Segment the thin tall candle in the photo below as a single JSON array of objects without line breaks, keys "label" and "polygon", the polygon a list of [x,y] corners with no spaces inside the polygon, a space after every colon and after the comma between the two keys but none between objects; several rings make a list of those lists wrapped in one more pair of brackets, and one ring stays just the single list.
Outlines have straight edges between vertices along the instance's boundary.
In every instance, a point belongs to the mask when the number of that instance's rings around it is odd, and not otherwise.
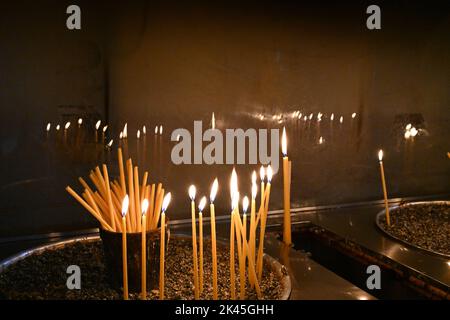
[{"label": "thin tall candle", "polygon": [[243,296],[244,299],[245,297],[246,279],[245,275],[246,265],[246,258],[248,254],[249,253],[246,245],[247,241],[247,212],[249,204],[249,200],[247,196],[246,195],[243,199],[243,221],[242,238],[243,246],[242,250],[243,252],[242,257],[243,263],[242,261],[243,269],[243,278],[241,286],[241,290],[243,290],[244,291]]},{"label": "thin tall candle", "polygon": [[283,126],[282,141],[283,165],[283,182],[284,190],[283,196],[284,204],[284,211],[283,234],[283,242],[287,245],[291,245],[291,228],[290,205],[290,174],[291,176],[290,169],[290,162],[287,155],[287,142],[286,131]]},{"label": "thin tall candle", "polygon": [[[252,260],[253,264],[255,264],[255,258],[256,236],[256,216],[255,218],[256,204],[257,186],[256,181],[256,172],[253,172],[252,181],[252,189],[251,206],[250,219],[249,242],[249,260]],[[254,280],[249,271],[249,281],[252,286],[254,285]],[[253,175],[254,177],[255,179],[253,179]]]},{"label": "thin tall candle", "polygon": [[127,245],[126,222],[126,218],[125,218],[127,214],[129,205],[129,199],[128,195],[126,195],[122,203],[122,251],[123,273],[123,298],[124,300],[128,300],[128,281],[127,260]]},{"label": "thin tall candle", "polygon": [[218,189],[218,181],[216,177],[211,188],[210,199],[210,205],[211,227],[212,250],[212,260],[213,282],[213,299],[216,300],[218,299],[218,294],[217,271],[217,261],[216,238],[216,232],[215,213],[215,209],[214,202]]},{"label": "thin tall candle", "polygon": [[206,197],[202,197],[200,201],[200,203],[198,207],[199,211],[199,264],[199,293],[202,294],[203,292],[204,275],[204,271],[203,264],[204,266],[203,251],[203,210],[206,204]]},{"label": "thin tall candle", "polygon": [[160,296],[160,300],[164,300],[165,278],[165,218],[166,214],[165,213],[170,202],[171,198],[171,194],[169,191],[164,198],[162,206],[161,219],[160,251],[160,275],[159,280]]},{"label": "thin tall candle", "polygon": [[192,234],[193,256],[193,261],[194,269],[193,267],[194,277],[194,293],[195,299],[199,299],[199,292],[198,269],[198,264],[197,247],[196,230],[195,197],[196,193],[196,189],[194,185],[191,185],[189,189],[189,196],[191,200],[191,210],[192,230]]},{"label": "thin tall candle", "polygon": [[390,217],[388,201],[386,184],[384,171],[383,158],[383,150],[379,150],[378,156],[379,160],[381,177],[382,183],[383,193],[384,197],[385,211],[387,225],[390,226]]},{"label": "thin tall candle", "polygon": [[265,176],[265,170],[263,166],[261,166],[260,171],[261,189],[261,206],[262,206],[264,202],[265,188],[264,182]]},{"label": "thin tall candle", "polygon": [[141,237],[142,241],[141,246],[141,296],[142,300],[146,300],[147,296],[146,281],[147,283],[146,275],[147,275],[146,271],[147,263],[147,257],[146,252],[147,254],[146,233],[147,230],[146,225],[147,227],[146,219],[146,215],[149,204],[148,200],[144,199],[141,206],[142,210],[141,227],[142,225]]},{"label": "thin tall candle", "polygon": [[264,245],[264,241],[266,222],[268,211],[268,205],[270,197],[270,193],[272,176],[272,169],[270,164],[267,169],[267,184],[265,193],[266,193],[265,197],[265,201],[262,212],[260,213],[261,217],[260,219],[261,223],[260,230],[260,235],[258,252],[256,268],[257,268],[257,276],[260,281],[262,276],[263,257]]}]

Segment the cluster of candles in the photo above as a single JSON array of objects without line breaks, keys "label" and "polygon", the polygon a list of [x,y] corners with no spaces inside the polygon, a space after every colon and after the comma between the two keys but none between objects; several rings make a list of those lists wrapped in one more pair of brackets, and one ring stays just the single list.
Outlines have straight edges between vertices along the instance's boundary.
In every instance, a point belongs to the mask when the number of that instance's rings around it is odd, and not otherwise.
[{"label": "cluster of candles", "polygon": [[118,150],[119,180],[110,181],[107,166],[103,164],[103,173],[98,166],[88,175],[98,191],[93,190],[83,178],[79,177],[80,184],[85,188],[81,198],[69,185],[66,189],[92,216],[98,220],[103,229],[111,232],[122,233],[123,281],[123,293],[124,299],[128,299],[127,243],[126,233],[141,233],[142,240],[141,265],[141,293],[142,299],[146,299],[147,294],[146,285],[146,254],[147,250],[146,233],[157,229],[159,224],[161,229],[160,242],[160,277],[159,281],[160,299],[164,299],[164,272],[166,211],[172,196],[170,192],[165,195],[165,191],[161,183],[147,184],[148,172],[144,173],[141,184],[139,180],[139,171],[137,166],[133,166],[131,158],[127,160],[127,176],[125,172],[121,147]]},{"label": "cluster of candles", "polygon": [[[239,209],[240,195],[238,187],[238,178],[235,169],[233,169],[230,181],[231,211],[230,220],[230,263],[231,299],[236,299],[235,246],[237,242],[239,273],[239,282],[240,288],[239,295],[240,299],[245,299],[246,293],[246,275],[247,273],[250,286],[254,288],[259,299],[261,296],[260,283],[262,275],[265,230],[269,204],[271,184],[273,173],[270,164],[267,168],[261,167],[260,171],[261,187],[261,200],[258,212],[256,212],[257,180],[256,171],[252,173],[251,201],[247,196],[242,198],[242,218]],[[199,299],[203,292],[204,281],[203,240],[203,213],[207,201],[205,196],[200,199],[198,207],[198,220],[195,202],[196,194],[196,186],[190,185],[188,192],[191,204],[193,261],[194,295],[195,299]],[[211,186],[210,197],[210,210],[213,288],[213,299],[218,299],[217,262],[217,252],[215,210],[214,203],[219,187],[217,178]],[[260,231],[258,249],[256,249],[256,242],[258,226]],[[249,222],[247,215],[250,205],[250,212]],[[198,222],[198,236],[197,233],[197,220]]]}]

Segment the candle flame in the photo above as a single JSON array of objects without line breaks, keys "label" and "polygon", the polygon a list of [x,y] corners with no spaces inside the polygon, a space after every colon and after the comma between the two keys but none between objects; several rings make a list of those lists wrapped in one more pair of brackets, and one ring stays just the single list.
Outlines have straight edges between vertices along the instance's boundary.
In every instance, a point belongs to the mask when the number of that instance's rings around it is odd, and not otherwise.
[{"label": "candle flame", "polygon": [[299,119],[303,118],[302,117],[302,113],[299,113],[298,118]]},{"label": "candle flame", "polygon": [[60,126],[59,123],[56,127],[56,130],[59,131],[60,130]]},{"label": "candle flame", "polygon": [[409,139],[411,136],[411,132],[412,131],[408,130],[404,133],[404,138],[407,139]]},{"label": "candle flame", "polygon": [[122,130],[119,135],[119,138],[122,139],[123,137],[123,135]]},{"label": "candle flame", "polygon": [[126,195],[123,200],[122,203],[122,216],[125,217],[127,213],[129,205],[129,199],[128,195]]},{"label": "candle flame", "polygon": [[382,161],[383,157],[383,150],[380,149],[378,153],[378,157],[380,162]]},{"label": "candle flame", "polygon": [[51,123],[48,123],[46,127],[46,130],[47,132],[50,131],[51,127]]},{"label": "candle flame", "polygon": [[344,120],[343,116],[341,116],[339,121],[341,122],[339,123],[343,123],[343,118]]},{"label": "candle flame", "polygon": [[193,201],[195,200],[196,192],[196,187],[193,185],[192,184],[189,188],[188,192],[189,194],[190,199]]},{"label": "candle flame", "polygon": [[78,120],[78,125],[81,125],[83,121],[82,117],[81,119],[80,117]]},{"label": "candle flame", "polygon": [[147,126],[143,125],[142,130],[143,134],[146,135],[146,127]]},{"label": "candle flame", "polygon": [[356,116],[356,113],[352,113],[351,117],[352,117],[353,120]]},{"label": "candle flame", "polygon": [[137,139],[140,139],[140,130],[137,130]]},{"label": "candle flame", "polygon": [[273,175],[273,171],[271,166],[269,165],[267,168],[267,179],[268,183],[270,183],[272,179]]},{"label": "candle flame", "polygon": [[233,195],[232,200],[232,210],[233,210],[238,206],[239,202],[239,192],[235,192]]},{"label": "candle flame", "polygon": [[309,118],[311,121],[313,117],[313,113],[310,113]]},{"label": "candle flame", "polygon": [[67,130],[69,128],[71,123],[69,122],[68,121],[65,125],[65,130]]},{"label": "candle flame", "polygon": [[242,208],[243,208],[243,212],[245,215],[248,209],[249,204],[249,200],[247,196],[246,195],[243,199]]},{"label": "candle flame", "polygon": [[305,114],[304,119],[305,123],[306,122],[308,118]]},{"label": "candle flame", "polygon": [[98,130],[101,124],[101,120],[98,120],[95,125],[96,130]]},{"label": "candle flame", "polygon": [[149,206],[149,202],[148,199],[144,199],[142,202],[141,207],[142,211],[142,215],[145,215],[147,211]]},{"label": "candle flame", "polygon": [[256,199],[257,191],[257,185],[258,184],[254,183],[253,182],[251,191],[252,193],[252,199]]},{"label": "candle flame", "polygon": [[237,174],[235,168],[233,168],[233,169],[230,182],[230,193],[232,200],[234,195],[234,194],[238,192],[238,187]]},{"label": "candle flame", "polygon": [[103,133],[105,133],[108,128],[108,125],[105,125],[102,130],[103,130]]},{"label": "candle flame", "polygon": [[165,213],[171,200],[171,194],[170,192],[166,194],[163,200],[162,206],[162,210],[160,210],[164,213]]},{"label": "candle flame", "polygon": [[412,124],[410,123],[408,124],[407,124],[405,128],[406,130],[410,130],[412,128]]},{"label": "candle flame", "polygon": [[157,135],[158,131],[158,126],[155,126],[155,135]]},{"label": "candle flame", "polygon": [[324,141],[323,137],[321,136],[319,139],[319,144],[322,144]]},{"label": "candle flame", "polygon": [[334,113],[332,113],[330,119],[332,122],[334,119]]},{"label": "candle flame", "polygon": [[211,188],[210,197],[210,202],[213,203],[215,199],[218,189],[218,180],[216,177]]},{"label": "candle flame", "polygon": [[122,131],[123,133],[123,138],[127,138],[127,123],[126,122]]},{"label": "candle flame", "polygon": [[261,166],[260,169],[260,180],[263,181],[264,181],[265,177],[265,170],[263,166]]},{"label": "candle flame", "polygon": [[410,133],[411,137],[415,137],[418,133],[418,130],[414,127],[412,127],[410,131]]},{"label": "candle flame", "polygon": [[287,155],[287,140],[285,127],[283,127],[282,138],[282,153],[285,158]]},{"label": "candle flame", "polygon": [[206,204],[206,200],[207,201],[205,196],[203,196],[200,201],[199,206],[198,205],[199,212],[202,212]]},{"label": "candle flame", "polygon": [[211,121],[212,127],[212,129],[215,129],[215,115],[213,111],[212,115],[212,119]]},{"label": "candle flame", "polygon": [[251,178],[252,184],[255,184],[257,179],[256,171],[254,171],[252,172],[252,176]]},{"label": "candle flame", "polygon": [[110,148],[111,147],[113,143],[113,139],[111,139],[109,143],[106,145]]},{"label": "candle flame", "polygon": [[163,127],[164,126],[160,125],[159,130],[159,134],[162,135],[163,131]]}]

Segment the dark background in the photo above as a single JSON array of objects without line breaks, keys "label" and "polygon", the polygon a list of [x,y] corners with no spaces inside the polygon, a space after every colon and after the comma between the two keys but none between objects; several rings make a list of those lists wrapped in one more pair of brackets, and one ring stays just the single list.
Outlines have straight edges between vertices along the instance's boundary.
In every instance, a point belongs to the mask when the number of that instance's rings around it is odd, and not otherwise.
[{"label": "dark background", "polygon": [[[378,148],[385,149],[385,166],[390,197],[399,197],[450,193],[449,160],[450,76],[450,3],[446,1],[211,1],[207,2],[105,1],[3,1],[0,5],[0,164],[0,233],[2,237],[36,233],[64,231],[88,227],[96,224],[64,190],[65,185],[78,186],[77,176],[85,176],[92,167],[104,161],[111,162],[111,170],[116,173],[114,163],[119,131],[128,122],[130,154],[137,158],[135,135],[138,128],[145,124],[148,131],[146,156],[140,151],[140,167],[149,169],[152,180],[163,181],[167,189],[174,193],[169,215],[172,219],[189,217],[187,191],[189,184],[196,183],[201,194],[208,194],[212,179],[217,175],[222,183],[218,200],[218,214],[227,214],[229,205],[228,181],[232,166],[175,166],[170,163],[170,131],[183,126],[192,130],[193,120],[203,120],[206,127],[214,110],[219,129],[256,127],[267,128],[287,127],[289,138],[289,153],[293,162],[292,207],[372,200],[382,198],[377,158]],[[74,120],[81,116],[91,127],[100,118],[109,124],[108,137],[115,139],[112,152],[91,144],[75,148],[65,148],[55,142],[54,125],[72,119],[72,130],[77,129]],[[81,6],[82,30],[70,31],[66,28],[66,9],[71,3]],[[366,9],[371,3],[381,6],[382,29],[371,31],[366,28]],[[325,114],[321,123],[288,120],[295,109],[305,114],[321,112]],[[241,182],[241,193],[250,194],[249,179],[254,166],[243,165],[237,167]],[[275,177],[271,209],[281,209],[281,178]],[[410,122],[422,130],[413,141],[403,139],[403,127]],[[335,120],[331,130],[330,113],[345,116],[342,126]],[[164,137],[153,137],[154,126],[164,125]],[[49,138],[44,134],[47,121],[53,125]],[[255,117],[262,113],[267,116],[263,122]],[[271,119],[271,115],[282,115],[281,121]],[[318,145],[319,135],[325,138],[325,144]],[[353,111],[358,114],[354,120],[349,119]]]}]

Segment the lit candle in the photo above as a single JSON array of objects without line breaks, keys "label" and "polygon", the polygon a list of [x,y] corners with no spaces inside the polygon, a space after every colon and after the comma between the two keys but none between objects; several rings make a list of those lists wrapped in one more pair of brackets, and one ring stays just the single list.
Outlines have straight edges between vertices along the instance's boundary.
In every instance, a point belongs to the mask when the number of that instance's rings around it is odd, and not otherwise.
[{"label": "lit candle", "polygon": [[248,253],[248,249],[246,244],[247,242],[247,212],[249,204],[249,200],[247,196],[246,195],[243,199],[242,205],[243,211],[243,218],[242,239],[243,244],[242,251],[242,261],[243,269],[241,277],[242,277],[241,286],[241,299],[245,299],[246,277],[245,278],[246,262],[246,258]]},{"label": "lit candle", "polygon": [[126,195],[123,200],[122,205],[122,251],[123,273],[123,298],[124,300],[128,300],[128,283],[127,262],[127,245],[126,222],[126,216],[128,211],[129,201],[128,195]]},{"label": "lit candle", "polygon": [[271,182],[273,173],[271,166],[269,165],[267,169],[267,181],[265,201],[264,208],[261,213],[261,217],[260,219],[261,223],[260,230],[260,235],[258,252],[256,268],[257,268],[257,276],[259,280],[261,280],[262,274],[263,259],[264,243],[265,232],[266,222],[268,212],[268,208],[270,197]]},{"label": "lit candle", "polygon": [[218,189],[218,182],[217,177],[212,184],[210,195],[210,206],[211,224],[211,228],[212,250],[212,260],[213,282],[213,299],[216,300],[218,299],[218,294],[217,271],[217,261],[216,238],[216,232],[215,215],[215,211],[214,202]]},{"label": "lit candle", "polygon": [[98,131],[101,124],[101,120],[98,120],[95,125],[95,142],[98,142]]},{"label": "lit candle", "polygon": [[202,294],[203,292],[203,280],[204,276],[203,263],[204,265],[203,258],[203,217],[202,219],[203,214],[202,212],[206,204],[206,198],[205,196],[201,198],[198,208],[199,210],[199,266],[200,264],[199,273],[199,293]]},{"label": "lit candle", "polygon": [[192,230],[192,234],[193,256],[193,262],[194,266],[193,270],[194,274],[194,293],[195,299],[199,299],[199,293],[198,272],[197,247],[196,230],[195,197],[196,193],[196,189],[194,185],[189,186],[189,196],[191,200],[191,210]]},{"label": "lit candle", "polygon": [[291,175],[290,168],[290,162],[287,155],[287,140],[285,128],[283,126],[282,141],[283,167],[283,182],[284,190],[284,213],[283,236],[283,242],[287,245],[291,245],[291,228],[290,205],[290,180]]},{"label": "lit candle", "polygon": [[264,184],[265,174],[265,170],[263,166],[261,166],[260,171],[261,188],[261,206],[263,206],[264,200],[265,185]]},{"label": "lit candle", "polygon": [[108,128],[108,125],[105,125],[102,130],[102,144],[105,139],[105,135]]},{"label": "lit candle", "polygon": [[230,256],[229,254],[230,262],[230,281],[231,299],[234,300],[236,299],[235,281],[235,251],[234,247],[235,239],[235,210],[238,204],[235,198],[235,193],[237,193],[237,177],[235,177],[235,172],[233,168],[233,171],[230,182],[230,193],[232,202],[231,205],[231,209],[230,232]]},{"label": "lit candle", "polygon": [[383,192],[384,196],[384,200],[386,216],[386,221],[388,226],[390,226],[390,218],[388,202],[387,194],[387,190],[386,186],[384,170],[383,161],[383,150],[379,150],[378,156],[379,160],[381,176]]},{"label": "lit candle", "polygon": [[[249,239],[249,260],[251,260],[255,265],[255,261],[256,231],[256,218],[255,214],[256,208],[256,201],[255,201],[257,193],[256,174],[255,170],[254,172],[253,170],[252,179],[252,184],[251,209]],[[249,271],[249,281],[252,286],[254,285],[254,280]]]},{"label": "lit candle", "polygon": [[161,240],[160,247],[160,276],[159,280],[160,294],[160,300],[164,300],[164,293],[165,281],[164,277],[165,273],[165,213],[170,202],[171,198],[171,192],[167,193],[163,200],[161,216],[161,231],[160,242]]},{"label": "lit candle", "polygon": [[147,260],[146,253],[147,249],[146,240],[146,230],[147,232],[146,224],[147,226],[146,219],[146,215],[149,204],[148,200],[144,199],[142,203],[142,216],[141,221],[142,231],[141,235],[142,241],[141,246],[142,250],[141,255],[141,296],[142,300],[146,300],[147,295],[146,284],[146,272]]}]

